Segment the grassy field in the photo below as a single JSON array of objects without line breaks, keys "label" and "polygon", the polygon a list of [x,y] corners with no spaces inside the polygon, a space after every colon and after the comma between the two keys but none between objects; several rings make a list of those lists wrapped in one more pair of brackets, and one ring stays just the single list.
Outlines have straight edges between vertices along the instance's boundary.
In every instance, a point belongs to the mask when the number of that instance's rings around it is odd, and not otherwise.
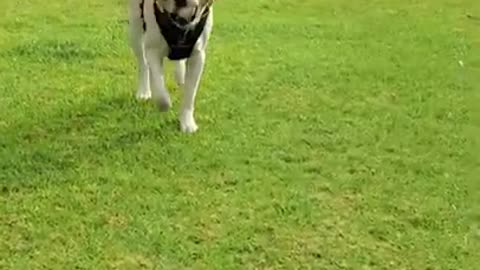
[{"label": "grassy field", "polygon": [[475,157],[473,135],[479,131],[470,109],[477,105],[473,90],[480,68],[479,44],[480,10],[474,0],[375,1],[323,0],[222,0],[217,2],[214,34],[209,47],[207,67],[197,101],[197,121],[201,130],[193,136],[180,134],[176,119],[180,94],[169,74],[169,84],[174,102],[173,112],[161,114],[153,104],[135,101],[135,61],[126,41],[126,1],[71,0],[55,1],[26,0],[0,2],[0,269],[352,269],[477,270],[480,264],[480,214],[474,212]]}]

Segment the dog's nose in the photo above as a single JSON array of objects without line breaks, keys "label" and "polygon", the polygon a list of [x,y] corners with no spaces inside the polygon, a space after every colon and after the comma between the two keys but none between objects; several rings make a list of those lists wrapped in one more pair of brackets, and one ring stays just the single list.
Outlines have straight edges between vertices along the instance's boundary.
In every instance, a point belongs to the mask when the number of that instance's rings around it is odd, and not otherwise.
[{"label": "dog's nose", "polygon": [[179,25],[184,26],[188,24],[189,23],[188,20],[180,16],[177,16],[175,19],[175,20]]}]

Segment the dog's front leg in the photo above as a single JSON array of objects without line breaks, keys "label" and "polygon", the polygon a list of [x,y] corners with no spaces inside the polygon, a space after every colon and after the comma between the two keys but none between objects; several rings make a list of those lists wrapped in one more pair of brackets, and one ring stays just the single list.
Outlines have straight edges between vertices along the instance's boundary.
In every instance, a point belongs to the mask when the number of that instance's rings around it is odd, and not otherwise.
[{"label": "dog's front leg", "polygon": [[199,87],[200,81],[202,75],[205,62],[205,51],[196,51],[188,60],[186,69],[184,91],[183,103],[181,109],[179,118],[181,130],[187,133],[193,133],[197,131],[198,127],[195,121],[194,117],[194,113],[195,99],[197,91]]},{"label": "dog's front leg", "polygon": [[169,93],[165,86],[164,69],[164,56],[162,55],[162,51],[154,48],[146,48],[145,53],[150,72],[150,86],[152,93],[153,100],[156,102],[160,110],[164,112],[168,111],[171,106],[171,102]]}]

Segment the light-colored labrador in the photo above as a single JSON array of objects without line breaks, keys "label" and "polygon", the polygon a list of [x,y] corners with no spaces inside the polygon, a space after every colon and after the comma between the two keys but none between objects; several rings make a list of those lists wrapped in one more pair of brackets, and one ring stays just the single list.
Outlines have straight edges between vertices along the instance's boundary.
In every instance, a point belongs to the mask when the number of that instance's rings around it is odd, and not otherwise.
[{"label": "light-colored labrador", "polygon": [[146,100],[152,98],[158,105],[161,111],[167,111],[171,106],[170,96],[165,84],[164,65],[165,57],[176,62],[175,79],[184,92],[183,100],[179,116],[180,127],[183,132],[190,133],[197,131],[198,127],[194,118],[195,98],[201,79],[206,58],[206,47],[213,25],[213,12],[212,8],[213,0],[130,0],[129,15],[129,28],[130,44],[138,61],[138,89],[136,95],[138,99]]}]

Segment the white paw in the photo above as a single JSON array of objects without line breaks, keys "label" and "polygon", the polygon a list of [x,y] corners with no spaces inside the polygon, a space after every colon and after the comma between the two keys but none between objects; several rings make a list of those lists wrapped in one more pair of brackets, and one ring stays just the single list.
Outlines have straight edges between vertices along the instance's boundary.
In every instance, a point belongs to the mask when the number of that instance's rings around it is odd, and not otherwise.
[{"label": "white paw", "polygon": [[151,99],[151,91],[142,90],[138,90],[136,94],[136,98],[139,100],[147,100]]},{"label": "white paw", "polygon": [[176,72],[175,77],[175,81],[178,87],[182,88],[182,90],[185,83],[185,80],[184,75],[178,74]]},{"label": "white paw", "polygon": [[186,67],[185,60],[181,60],[183,61],[179,61],[176,63],[175,76],[175,80],[177,84],[182,89],[185,82],[185,77]]},{"label": "white paw", "polygon": [[180,118],[180,127],[182,132],[187,133],[195,133],[198,129],[198,127],[193,117],[194,116],[188,115]]}]

